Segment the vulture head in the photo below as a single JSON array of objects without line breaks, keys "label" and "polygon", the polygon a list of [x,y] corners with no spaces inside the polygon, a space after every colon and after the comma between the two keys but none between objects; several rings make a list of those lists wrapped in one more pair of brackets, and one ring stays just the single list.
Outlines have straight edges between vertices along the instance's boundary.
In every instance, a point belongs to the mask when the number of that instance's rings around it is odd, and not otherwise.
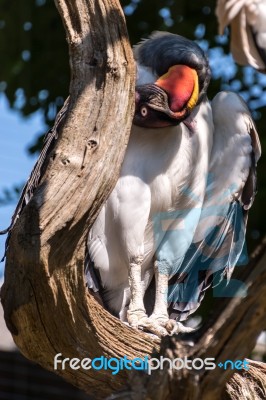
[{"label": "vulture head", "polygon": [[159,128],[173,125],[177,125],[188,117],[193,109],[201,102],[205,95],[211,77],[208,61],[202,49],[194,42],[181,36],[164,32],[155,32],[147,39],[143,41],[134,48],[134,53],[138,68],[138,77],[136,91],[134,124],[148,128]]}]

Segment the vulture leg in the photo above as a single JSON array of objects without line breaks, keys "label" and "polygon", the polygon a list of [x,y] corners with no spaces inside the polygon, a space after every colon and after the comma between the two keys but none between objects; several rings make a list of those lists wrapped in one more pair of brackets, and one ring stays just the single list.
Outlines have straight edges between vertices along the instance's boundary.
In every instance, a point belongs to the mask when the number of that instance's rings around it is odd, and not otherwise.
[{"label": "vulture leg", "polygon": [[157,324],[161,327],[160,331],[162,336],[168,335],[172,335],[176,333],[182,333],[191,332],[193,329],[185,326],[179,322],[169,318],[168,311],[168,289],[169,275],[165,272],[161,272],[155,262],[155,278],[156,284],[155,303],[153,312],[149,319],[151,323]]},{"label": "vulture leg", "polygon": [[143,260],[143,257],[139,256],[137,257],[133,257],[130,262],[129,267],[129,282],[131,294],[131,299],[127,313],[128,323],[134,328],[138,328],[139,326],[143,326],[143,324],[147,323],[147,316],[144,305],[143,298],[144,294],[144,290],[143,283],[141,279],[141,268]]},{"label": "vulture leg", "polygon": [[[143,257],[135,257],[131,259],[129,267],[129,282],[131,293],[131,299],[127,313],[127,317],[129,325],[134,328],[137,329],[137,328],[146,330],[159,336],[164,336],[169,335],[169,332],[165,329],[163,325],[168,322],[167,305],[166,303],[167,297],[164,300],[165,294],[158,296],[158,306],[165,303],[164,307],[165,311],[165,314],[162,319],[161,314],[157,316],[159,318],[148,318],[145,309],[143,299],[145,290],[144,283],[141,279],[141,266],[143,261]],[[167,295],[167,291],[168,279],[167,275],[159,274],[160,278],[158,279],[165,281],[166,295]]]}]

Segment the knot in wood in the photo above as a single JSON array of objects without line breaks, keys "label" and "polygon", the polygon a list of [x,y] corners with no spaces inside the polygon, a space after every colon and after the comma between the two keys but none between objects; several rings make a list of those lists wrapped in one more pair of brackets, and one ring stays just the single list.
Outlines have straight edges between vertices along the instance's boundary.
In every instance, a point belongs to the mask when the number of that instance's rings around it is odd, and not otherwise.
[{"label": "knot in wood", "polygon": [[67,157],[65,157],[61,159],[61,163],[66,166],[67,165],[71,162],[70,161]]},{"label": "knot in wood", "polygon": [[90,141],[89,139],[87,145],[89,149],[94,149],[98,146],[98,142],[94,139],[90,139]]}]

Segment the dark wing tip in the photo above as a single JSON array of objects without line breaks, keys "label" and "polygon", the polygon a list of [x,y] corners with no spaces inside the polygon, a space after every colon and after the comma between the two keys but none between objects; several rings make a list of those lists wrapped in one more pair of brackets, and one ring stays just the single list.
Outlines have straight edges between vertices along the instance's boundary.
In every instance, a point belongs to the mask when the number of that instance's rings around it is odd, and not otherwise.
[{"label": "dark wing tip", "polygon": [[59,112],[56,118],[53,128],[49,130],[44,139],[44,144],[38,159],[34,166],[29,178],[26,183],[23,189],[16,207],[14,212],[12,216],[10,226],[4,230],[0,231],[0,235],[9,234],[6,240],[5,249],[5,253],[2,262],[5,258],[6,252],[8,246],[10,234],[25,205],[29,202],[38,186],[42,176],[43,172],[43,167],[48,155],[51,151],[57,138],[58,132],[66,116],[69,104],[69,96],[64,104],[62,108]]}]

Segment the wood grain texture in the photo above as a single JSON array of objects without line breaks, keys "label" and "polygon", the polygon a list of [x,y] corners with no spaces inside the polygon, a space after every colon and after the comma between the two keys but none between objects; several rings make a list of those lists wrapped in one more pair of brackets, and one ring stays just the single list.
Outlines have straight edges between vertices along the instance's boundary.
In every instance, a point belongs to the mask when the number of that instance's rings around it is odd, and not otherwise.
[{"label": "wood grain texture", "polygon": [[[121,357],[125,355],[136,357],[151,352],[155,344],[149,335],[136,332],[123,324],[103,309],[86,290],[84,280],[84,260],[86,236],[100,209],[116,182],[128,140],[134,108],[135,66],[121,7],[117,0],[59,0],[55,2],[64,24],[69,45],[71,73],[70,98],[68,112],[56,144],[46,161],[46,170],[32,199],[24,209],[11,234],[6,266],[5,281],[1,294],[6,321],[17,345],[25,356],[52,371],[54,355],[61,352],[65,357],[91,358],[103,355]],[[56,371],[73,384],[100,398],[123,386],[125,381],[125,375],[113,376],[109,370],[96,372],[68,369]]]}]

